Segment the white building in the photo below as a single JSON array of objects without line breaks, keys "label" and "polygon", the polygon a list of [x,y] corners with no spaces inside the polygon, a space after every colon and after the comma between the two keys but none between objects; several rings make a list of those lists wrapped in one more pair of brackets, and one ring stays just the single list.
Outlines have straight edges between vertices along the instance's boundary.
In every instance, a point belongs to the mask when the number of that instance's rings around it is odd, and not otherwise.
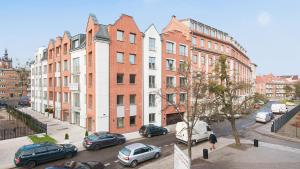
[{"label": "white building", "polygon": [[31,66],[31,105],[32,109],[43,114],[45,113],[45,108],[47,108],[47,83],[48,85],[47,78],[47,50],[45,47],[41,47],[39,48],[38,48],[34,55],[35,57],[34,63]]},{"label": "white building", "polygon": [[71,123],[73,123],[79,125],[83,127],[86,127],[86,117],[87,119],[86,110],[86,51],[85,46],[86,42],[86,38],[85,34],[79,34],[77,35],[72,37],[71,40],[71,48],[70,52],[71,56],[71,83],[69,83],[69,88],[71,92]]},{"label": "white building", "polygon": [[144,111],[143,118],[143,124],[145,125],[150,124],[154,124],[160,126],[162,121],[161,117],[161,96],[159,95],[161,92],[161,62],[162,55],[161,48],[161,39],[160,35],[153,24],[144,32],[143,45],[143,68],[144,66],[143,73],[143,113]]}]

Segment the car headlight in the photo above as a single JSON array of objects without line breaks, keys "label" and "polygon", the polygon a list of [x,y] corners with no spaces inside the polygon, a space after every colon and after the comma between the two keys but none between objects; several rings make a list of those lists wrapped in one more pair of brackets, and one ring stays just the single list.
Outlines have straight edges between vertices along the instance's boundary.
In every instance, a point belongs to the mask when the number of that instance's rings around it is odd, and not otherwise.
[{"label": "car headlight", "polygon": [[73,149],[76,151],[78,151],[78,148],[76,147]]}]

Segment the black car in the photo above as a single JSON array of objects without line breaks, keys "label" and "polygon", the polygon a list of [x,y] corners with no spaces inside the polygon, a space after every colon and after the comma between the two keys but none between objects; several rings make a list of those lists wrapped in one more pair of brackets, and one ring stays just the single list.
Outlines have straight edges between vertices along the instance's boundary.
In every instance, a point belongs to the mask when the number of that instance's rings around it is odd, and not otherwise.
[{"label": "black car", "polygon": [[77,154],[78,149],[73,145],[71,144],[56,144],[46,143],[42,143],[40,144],[32,144],[23,146],[20,148],[18,150],[15,154],[14,162],[17,167],[33,168],[34,167],[38,164],[44,163],[50,161],[56,160],[64,158],[70,158]]},{"label": "black car", "polygon": [[54,166],[52,167],[48,167],[44,169],[103,169],[106,167],[102,164],[104,163],[93,161],[83,162],[79,162],[71,161],[69,162],[67,162],[61,165]]},{"label": "black car", "polygon": [[139,130],[140,135],[148,137],[151,137],[157,135],[164,135],[168,133],[168,130],[165,128],[153,125],[154,124],[150,124],[148,125],[143,125]]},{"label": "black car", "polygon": [[101,148],[115,145],[122,144],[126,142],[126,138],[124,136],[120,134],[116,134],[107,132],[98,132],[93,134],[92,134],[84,138],[83,145],[87,150],[96,150]]}]

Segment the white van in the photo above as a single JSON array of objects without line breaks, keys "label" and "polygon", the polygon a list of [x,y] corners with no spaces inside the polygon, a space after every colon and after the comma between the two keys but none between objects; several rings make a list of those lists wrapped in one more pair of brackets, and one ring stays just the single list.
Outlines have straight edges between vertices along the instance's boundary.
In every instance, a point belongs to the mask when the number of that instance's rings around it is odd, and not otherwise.
[{"label": "white van", "polygon": [[273,115],[272,112],[258,112],[256,115],[256,122],[261,122],[266,123],[270,121],[271,121]]},{"label": "white van", "polygon": [[285,113],[289,110],[288,109],[285,104],[272,104],[271,107],[271,111],[274,113]]},{"label": "white van", "polygon": [[[206,122],[202,121],[197,121],[193,129],[192,134],[192,144],[194,145],[198,142],[205,140],[207,140],[209,136],[212,132],[209,126]],[[188,137],[187,126],[185,122],[178,122],[176,125],[176,137],[177,141],[179,141],[183,143],[187,144],[188,140]],[[190,124],[191,126],[191,123]]]}]

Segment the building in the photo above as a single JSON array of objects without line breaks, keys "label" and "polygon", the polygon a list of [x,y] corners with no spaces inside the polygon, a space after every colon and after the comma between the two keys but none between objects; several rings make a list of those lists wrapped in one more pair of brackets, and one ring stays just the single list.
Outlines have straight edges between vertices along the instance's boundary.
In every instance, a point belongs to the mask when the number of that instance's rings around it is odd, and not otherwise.
[{"label": "building", "polygon": [[269,74],[267,75],[257,76],[256,79],[256,92],[268,96],[266,97],[277,99],[288,98],[293,97],[294,93],[293,91],[287,93],[286,89],[285,91],[285,86],[291,86],[289,87],[293,88],[293,84],[300,81],[298,75],[278,76],[274,76],[273,74]]},{"label": "building", "polygon": [[[124,133],[136,131],[144,124],[153,124],[165,126],[179,122],[186,109],[182,107],[179,115],[168,103],[185,103],[186,93],[175,90],[171,87],[183,85],[184,80],[176,71],[183,66],[183,61],[192,60],[192,70],[202,72],[206,77],[213,72],[213,66],[219,56],[224,55],[228,57],[228,64],[231,71],[231,76],[237,81],[252,81],[255,74],[255,68],[248,57],[245,50],[231,37],[226,33],[192,19],[177,20],[175,15],[161,33],[152,24],[142,33],[131,15],[122,14],[114,23],[106,25],[99,22],[95,15],[91,14],[88,18],[85,29],[83,33],[72,36],[66,31],[63,35],[50,40],[46,51],[47,55],[47,108],[54,110],[53,117],[62,120],[79,125],[90,131],[107,131],[119,133]],[[36,90],[43,90],[35,87],[40,77],[32,73],[32,84]],[[38,110],[36,104],[41,104],[34,96],[33,109]],[[252,91],[240,91],[241,96],[250,95]]]},{"label": "building", "polygon": [[45,115],[45,110],[47,107],[47,103],[48,99],[47,94],[47,87],[48,83],[47,76],[47,48],[43,47],[39,47],[36,51],[34,55],[34,61],[32,65],[31,66],[31,76],[30,74],[31,82],[31,106],[33,110],[40,112]]},{"label": "building", "polygon": [[13,68],[12,64],[12,60],[8,55],[7,49],[5,49],[4,57],[0,57],[0,99],[8,100],[14,100],[13,104],[16,104],[21,96],[26,96],[27,94],[27,87],[22,85],[20,74],[18,69]]}]

